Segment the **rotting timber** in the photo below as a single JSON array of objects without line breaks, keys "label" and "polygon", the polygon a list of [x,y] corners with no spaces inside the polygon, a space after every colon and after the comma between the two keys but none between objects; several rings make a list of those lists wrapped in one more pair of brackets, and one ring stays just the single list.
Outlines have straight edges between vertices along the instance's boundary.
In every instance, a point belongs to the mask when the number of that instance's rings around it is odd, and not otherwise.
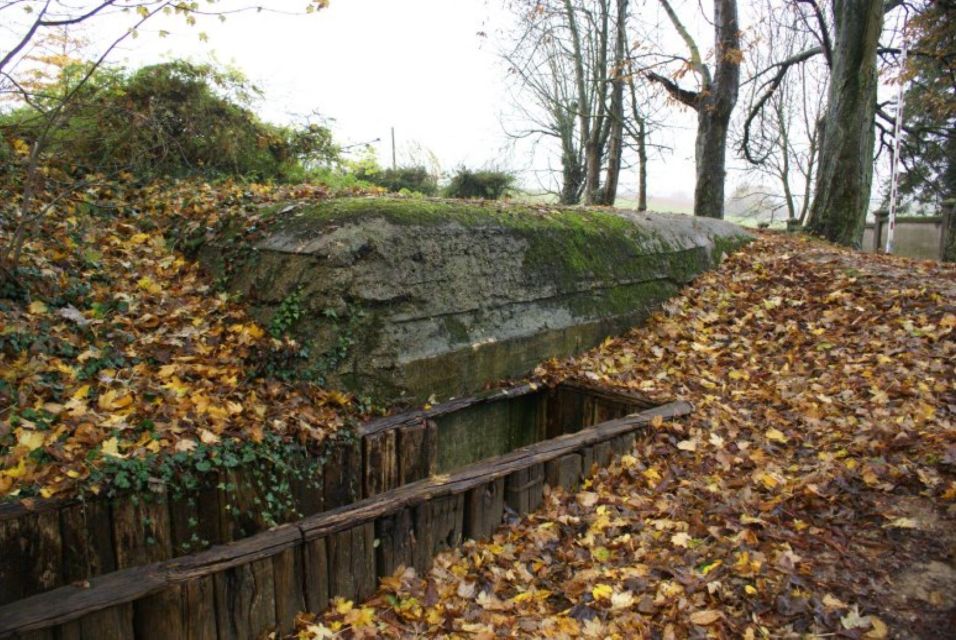
[{"label": "rotting timber", "polygon": [[637,324],[693,277],[717,264],[725,253],[751,238],[741,227],[721,221],[678,215],[488,203],[378,197],[337,199],[277,207],[254,241],[246,242],[242,225],[228,226],[204,239],[198,251],[199,259],[245,302],[255,317],[265,324],[287,328],[308,355],[302,366],[330,381],[386,402],[401,398],[421,401],[431,397],[441,399],[474,393],[490,381],[523,375],[547,358],[569,356]]},{"label": "rotting timber", "polygon": [[[461,543],[463,538],[486,538],[500,522],[506,507],[522,514],[540,505],[545,484],[573,489],[594,465],[607,465],[615,453],[631,450],[636,432],[656,418],[685,416],[692,408],[685,402],[675,402],[603,422],[459,468],[450,474],[434,475],[239,541],[183,557],[120,570],[90,580],[88,584],[66,586],[0,607],[0,637],[37,638],[257,638],[272,631],[289,632],[296,611],[324,609],[331,597],[364,598],[374,591],[379,577],[390,575],[402,564],[424,570],[435,554]],[[590,410],[617,412],[607,394]],[[379,434],[389,432],[379,424],[372,430]],[[573,405],[568,415],[581,413]]]},{"label": "rotting timber", "polygon": [[269,520],[264,515],[270,501],[268,496],[281,490],[272,483],[254,482],[255,470],[243,466],[208,473],[196,488],[184,492],[157,482],[148,493],[124,493],[114,497],[88,495],[83,499],[40,499],[0,505],[0,605],[101,575],[185,556],[212,546],[242,540],[276,525],[327,511],[441,473],[652,406],[650,402],[635,392],[610,391],[579,383],[566,382],[553,388],[531,382],[447,402],[425,409],[379,418],[358,426],[350,436],[331,442],[320,464],[297,464],[303,474],[274,480],[287,483],[293,507]]}]

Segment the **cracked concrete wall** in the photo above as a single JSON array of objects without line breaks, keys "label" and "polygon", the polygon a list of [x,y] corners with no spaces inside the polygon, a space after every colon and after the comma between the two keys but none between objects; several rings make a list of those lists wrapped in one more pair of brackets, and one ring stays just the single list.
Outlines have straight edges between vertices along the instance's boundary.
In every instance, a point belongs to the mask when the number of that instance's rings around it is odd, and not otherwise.
[{"label": "cracked concrete wall", "polygon": [[[300,207],[279,221],[230,280],[229,287],[242,294],[256,317],[267,325],[285,300],[296,291],[304,314],[291,331],[308,350],[310,361],[334,382],[381,400],[443,398],[469,393],[496,379],[524,374],[546,358],[570,356],[636,324],[695,275],[717,263],[725,251],[746,241],[749,236],[733,224],[678,215],[540,208],[445,201],[353,198]],[[213,242],[199,254],[209,265],[217,263],[216,246]]]}]

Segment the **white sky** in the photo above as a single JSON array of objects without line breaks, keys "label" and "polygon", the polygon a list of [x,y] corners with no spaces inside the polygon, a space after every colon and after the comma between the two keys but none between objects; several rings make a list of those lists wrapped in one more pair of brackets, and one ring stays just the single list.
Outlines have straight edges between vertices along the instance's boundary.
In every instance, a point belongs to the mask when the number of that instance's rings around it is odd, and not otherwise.
[{"label": "white sky", "polygon": [[[530,143],[512,144],[501,123],[513,111],[507,87],[506,68],[497,55],[496,35],[509,19],[502,0],[331,0],[330,8],[311,15],[284,15],[265,12],[231,15],[224,24],[210,17],[190,29],[179,19],[150,22],[139,38],[127,40],[110,60],[133,67],[182,56],[203,62],[211,59],[238,67],[266,93],[259,111],[272,122],[286,122],[316,111],[329,119],[337,140],[344,145],[380,139],[376,146],[380,163],[390,164],[390,127],[395,127],[400,164],[405,150],[417,145],[433,152],[446,172],[461,164],[471,167],[495,166],[519,171],[525,186],[535,188],[537,174],[549,166],[540,153],[534,157]],[[648,163],[650,197],[692,200],[695,115],[687,109],[673,105],[666,118],[667,127],[655,140],[674,149]],[[712,42],[712,28],[701,18],[698,0],[686,0],[676,3],[705,52]],[[727,194],[744,177],[745,163],[736,159],[729,148]],[[662,21],[659,4],[650,0],[631,2],[652,21]],[[307,0],[266,0],[266,6],[289,11],[301,10]],[[637,177],[632,170],[622,176],[621,193],[633,192]],[[129,15],[116,18],[114,27],[118,34],[129,24]],[[742,26],[746,29],[747,0],[741,3]],[[223,0],[220,6],[241,6],[245,0]],[[85,34],[96,43],[104,35],[96,31]],[[109,21],[98,23],[97,30],[108,31]],[[198,33],[207,32],[208,43],[199,42]],[[167,29],[171,35],[159,39],[158,30]]]}]

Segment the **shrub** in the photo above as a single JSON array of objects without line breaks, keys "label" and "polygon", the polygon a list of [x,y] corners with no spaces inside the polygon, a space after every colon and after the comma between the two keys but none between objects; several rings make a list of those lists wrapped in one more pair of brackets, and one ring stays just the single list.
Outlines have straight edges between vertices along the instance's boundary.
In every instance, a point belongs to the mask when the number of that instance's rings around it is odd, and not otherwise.
[{"label": "shrub", "polygon": [[444,192],[447,197],[458,198],[476,198],[492,200],[500,199],[512,188],[516,180],[513,174],[501,171],[486,170],[472,171],[463,167],[457,170]]},{"label": "shrub", "polygon": [[[129,74],[117,69],[100,69],[71,102],[48,145],[51,161],[72,173],[131,171],[139,176],[162,175],[238,175],[261,179],[281,178],[304,167],[327,166],[337,161],[338,151],[327,128],[316,125],[301,128],[281,127],[261,121],[251,109],[252,98],[257,92],[238,72],[178,61],[148,66]],[[7,135],[30,142],[40,135],[44,122],[31,107],[24,107],[0,117],[0,125]],[[60,90],[68,89],[71,77],[82,76],[81,72],[67,70],[60,79]]]},{"label": "shrub", "polygon": [[403,191],[420,193],[427,196],[432,196],[438,194],[438,186],[436,177],[428,172],[426,168],[422,166],[402,167],[392,169],[382,169],[375,167],[363,167],[357,171],[356,176],[361,179],[381,187],[390,192],[399,193]]}]

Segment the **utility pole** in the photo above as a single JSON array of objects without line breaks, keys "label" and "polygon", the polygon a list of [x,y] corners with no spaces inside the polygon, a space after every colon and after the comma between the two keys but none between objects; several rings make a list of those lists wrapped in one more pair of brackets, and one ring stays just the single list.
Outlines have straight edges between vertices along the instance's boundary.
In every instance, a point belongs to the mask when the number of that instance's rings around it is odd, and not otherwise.
[{"label": "utility pole", "polygon": [[395,128],[391,126],[391,136],[392,158],[392,168],[393,170],[397,169],[396,156],[395,133]]}]

